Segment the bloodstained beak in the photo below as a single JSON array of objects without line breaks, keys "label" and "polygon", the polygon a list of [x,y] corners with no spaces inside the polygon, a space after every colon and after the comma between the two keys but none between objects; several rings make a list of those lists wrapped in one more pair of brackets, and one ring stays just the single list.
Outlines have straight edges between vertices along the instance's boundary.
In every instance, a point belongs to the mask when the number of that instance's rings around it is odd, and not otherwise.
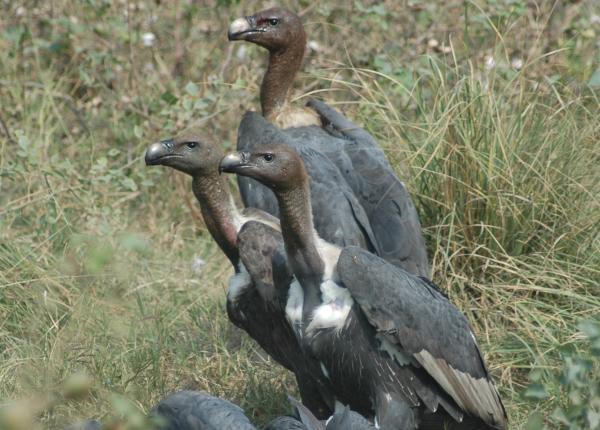
[{"label": "bloodstained beak", "polygon": [[256,33],[259,31],[254,28],[251,17],[245,17],[234,20],[230,25],[228,31],[228,39],[231,41],[240,40],[244,40],[247,35]]}]

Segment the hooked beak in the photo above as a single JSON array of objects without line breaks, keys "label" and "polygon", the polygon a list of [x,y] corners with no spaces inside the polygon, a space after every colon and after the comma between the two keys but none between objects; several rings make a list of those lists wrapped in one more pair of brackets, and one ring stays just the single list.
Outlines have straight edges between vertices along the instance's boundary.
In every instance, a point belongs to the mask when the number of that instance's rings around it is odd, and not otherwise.
[{"label": "hooked beak", "polygon": [[219,166],[219,173],[225,172],[228,173],[235,173],[239,172],[243,168],[249,167],[250,154],[246,152],[233,152],[228,154],[220,161]]},{"label": "hooked beak", "polygon": [[173,150],[173,143],[174,143],[172,139],[169,139],[150,145],[145,154],[145,161],[146,165],[154,165],[163,164],[162,162],[166,159],[174,157]]},{"label": "hooked beak", "polygon": [[230,25],[228,31],[228,41],[245,40],[247,35],[254,34],[260,32],[260,30],[256,29],[254,25],[254,21],[253,17],[245,17],[234,20]]}]

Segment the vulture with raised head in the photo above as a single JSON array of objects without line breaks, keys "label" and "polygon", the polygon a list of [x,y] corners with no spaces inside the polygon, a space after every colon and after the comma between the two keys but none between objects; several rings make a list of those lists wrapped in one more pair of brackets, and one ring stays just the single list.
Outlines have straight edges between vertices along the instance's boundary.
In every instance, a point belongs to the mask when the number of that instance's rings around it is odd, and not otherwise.
[{"label": "vulture with raised head", "polygon": [[[244,150],[251,151],[272,142],[282,142],[296,149],[302,157],[306,167],[311,175],[310,183],[313,214],[315,226],[320,235],[330,242],[343,246],[355,245],[378,253],[377,241],[366,213],[354,192],[344,178],[339,169],[321,150],[308,139],[295,138],[277,128],[256,112],[247,112],[243,117],[239,130],[238,142],[245,142]],[[259,208],[277,217],[278,213],[277,203],[271,191],[256,181],[242,177],[237,177],[245,206]]]},{"label": "vulture with raised head", "polygon": [[[336,110],[319,101],[310,101],[307,107],[296,108],[289,103],[288,96],[295,77],[302,64],[306,45],[306,34],[300,19],[295,13],[276,7],[232,21],[228,31],[228,39],[233,40],[244,40],[261,46],[269,51],[269,63],[260,88],[260,99],[263,116],[282,129],[288,140],[283,142],[295,148],[303,158],[312,181],[320,181],[323,172],[307,161],[303,148],[326,156],[338,169],[339,173],[350,187],[367,217],[370,231],[374,236],[374,241],[368,249],[395,265],[417,275],[429,277],[429,268],[426,250],[417,211],[404,185],[398,178],[374,138],[367,132],[353,123]],[[238,179],[243,200],[246,206],[257,207],[277,216],[275,197],[267,190],[258,191],[259,185],[250,179],[242,177]],[[253,151],[268,140],[253,138],[252,127],[258,116],[245,115],[238,130],[237,151]],[[315,224],[319,230],[319,211],[314,207]],[[331,241],[343,247],[347,244]]]},{"label": "vulture with raised head", "polygon": [[173,138],[152,144],[146,151],[145,160],[147,165],[162,165],[170,167],[192,176],[192,189],[199,203],[207,229],[234,267],[235,272],[230,281],[227,296],[227,310],[230,320],[245,331],[277,362],[295,373],[303,403],[319,418],[325,418],[331,415],[333,403],[326,394],[328,385],[319,381],[319,374],[311,366],[319,368],[316,361],[303,358],[303,352],[285,315],[285,305],[293,275],[288,268],[278,220],[265,212],[253,208],[237,209],[225,178],[219,175],[218,164],[224,153],[221,147],[198,129],[191,129]]},{"label": "vulture with raised head", "polygon": [[274,191],[279,205],[281,228],[289,264],[300,286],[290,290],[286,311],[307,356],[311,355],[320,362],[322,375],[329,381],[336,400],[364,415],[372,416],[381,429],[505,429],[507,419],[501,400],[487,369],[473,333],[466,318],[431,282],[410,273],[365,250],[353,246],[341,248],[320,238],[313,226],[308,174],[298,153],[286,145],[270,145],[251,153],[237,152],[226,155],[220,163],[220,170],[256,179]]}]

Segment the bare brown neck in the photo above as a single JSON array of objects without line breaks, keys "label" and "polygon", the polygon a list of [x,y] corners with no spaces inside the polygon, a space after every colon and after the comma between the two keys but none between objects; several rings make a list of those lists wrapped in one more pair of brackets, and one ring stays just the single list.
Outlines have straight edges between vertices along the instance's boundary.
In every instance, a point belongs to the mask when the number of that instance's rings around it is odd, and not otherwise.
[{"label": "bare brown neck", "polygon": [[235,221],[237,210],[234,206],[228,185],[224,178],[216,174],[206,175],[198,175],[193,177],[192,188],[195,195],[200,205],[202,214],[206,225],[210,233],[221,249],[236,268],[239,261],[239,257],[237,243],[237,227]]},{"label": "bare brown neck", "polygon": [[286,251],[293,261],[291,263],[295,274],[303,284],[302,279],[321,282],[324,271],[324,264],[317,248],[312,218],[312,213],[308,182],[301,187],[276,193],[279,202],[282,232],[285,243]]},{"label": "bare brown neck", "polygon": [[302,64],[306,41],[306,36],[302,33],[302,37],[295,38],[294,42],[285,48],[277,51],[271,51],[269,57],[269,63],[261,85],[260,96],[262,112],[264,117],[269,118],[277,113],[278,110],[284,106],[287,101],[288,95],[294,79]]},{"label": "bare brown neck", "polygon": [[312,218],[308,179],[301,186],[291,190],[279,193],[276,192],[280,210],[280,219],[286,252],[294,274],[302,286],[303,292],[303,303],[302,318],[304,326],[308,327],[312,317],[314,309],[321,303],[321,291],[320,287],[323,280],[325,266],[317,248]]}]

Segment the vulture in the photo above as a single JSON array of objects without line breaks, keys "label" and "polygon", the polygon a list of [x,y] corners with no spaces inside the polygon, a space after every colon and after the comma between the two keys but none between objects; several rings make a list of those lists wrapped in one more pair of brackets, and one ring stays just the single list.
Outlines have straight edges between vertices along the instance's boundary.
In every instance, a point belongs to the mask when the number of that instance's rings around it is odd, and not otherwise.
[{"label": "vulture", "polygon": [[507,417],[501,400],[487,369],[473,333],[466,318],[431,281],[410,273],[363,249],[354,246],[340,247],[323,240],[314,229],[311,212],[309,178],[301,158],[296,151],[285,145],[268,145],[253,153],[236,152],[226,155],[220,163],[219,170],[253,178],[273,190],[279,206],[281,229],[289,264],[300,286],[290,289],[286,313],[307,356],[311,356],[320,362],[322,374],[330,383],[335,400],[347,405],[361,414],[372,417],[381,429],[506,429]]},{"label": "vulture", "polygon": [[[240,407],[226,400],[215,397],[205,392],[191,391],[180,391],[168,396],[152,409],[150,416],[160,417],[163,422],[156,430],[223,430],[227,429],[244,430],[257,430]],[[331,416],[326,422],[320,421],[301,403],[290,397],[290,401],[294,407],[297,417],[291,416],[281,416],[272,420],[265,426],[265,430],[370,430],[374,428],[365,418],[347,408]]]},{"label": "vulture", "polygon": [[[243,409],[229,401],[211,395],[202,391],[196,391],[182,390],[169,395],[158,403],[148,414],[155,426],[151,427],[156,430],[258,430],[245,414]],[[297,417],[291,416],[280,416],[272,420],[265,426],[263,430],[371,430],[375,428],[366,419],[355,412],[345,408],[331,416],[327,421],[320,421],[301,403],[290,397],[290,401],[294,407]],[[103,428],[101,422],[94,420],[88,420],[68,427],[64,430],[99,430]]]},{"label": "vulture", "polygon": [[[306,159],[305,152],[318,153],[331,161],[352,191],[367,218],[368,228],[365,232],[372,244],[366,248],[393,264],[419,276],[429,277],[429,267],[425,244],[417,211],[405,186],[398,178],[375,139],[367,132],[346,118],[339,112],[322,102],[311,99],[306,107],[293,107],[287,99],[295,77],[302,64],[306,45],[306,35],[300,18],[294,13],[282,8],[274,7],[233,21],[228,30],[228,38],[233,41],[242,40],[262,46],[269,51],[269,61],[260,89],[260,102],[264,118],[279,127],[289,142],[279,141],[294,147],[302,157],[311,178],[311,192],[315,201],[313,184],[321,181],[325,172],[313,162]],[[276,200],[273,195],[250,178],[238,177],[242,199],[247,207],[258,207],[278,217]],[[252,152],[267,141],[263,139],[253,139],[252,127],[259,115],[245,115],[238,128],[237,151]],[[318,232],[324,214],[313,204],[314,222]],[[326,240],[342,246],[352,245],[329,239],[324,236]],[[357,220],[361,227],[367,229],[366,225],[357,213]],[[353,211],[358,206],[351,204]]]},{"label": "vulture", "polygon": [[285,307],[293,275],[288,267],[278,220],[270,215],[257,209],[249,208],[239,211],[235,204],[226,179],[219,174],[218,166],[223,154],[221,147],[211,138],[196,128],[192,128],[177,136],[151,145],[146,151],[145,158],[146,165],[161,165],[168,166],[192,176],[192,190],[199,203],[207,229],[234,267],[235,273],[230,280],[227,295],[226,309],[230,320],[237,326],[245,331],[277,362],[295,374],[302,401],[321,420],[331,415],[334,404],[327,392],[327,384],[316,370],[319,366],[316,360],[306,359],[293,331],[285,316]]},{"label": "vulture", "polygon": [[157,419],[157,430],[220,430],[224,429],[257,430],[245,414],[242,408],[228,401],[201,391],[180,391],[171,394],[161,401],[150,411],[149,416]]},{"label": "vulture", "polygon": [[[378,253],[377,241],[365,211],[351,187],[346,181],[337,166],[321,150],[318,146],[313,144],[307,139],[295,138],[277,128],[256,112],[247,112],[243,117],[238,134],[238,150],[240,142],[244,142],[244,150],[250,151],[272,142],[282,142],[294,148],[300,153],[311,176],[311,197],[315,227],[321,236],[333,243],[343,246],[355,245]],[[278,218],[277,203],[271,191],[259,183],[240,176],[238,181],[245,206],[259,208]]]}]

